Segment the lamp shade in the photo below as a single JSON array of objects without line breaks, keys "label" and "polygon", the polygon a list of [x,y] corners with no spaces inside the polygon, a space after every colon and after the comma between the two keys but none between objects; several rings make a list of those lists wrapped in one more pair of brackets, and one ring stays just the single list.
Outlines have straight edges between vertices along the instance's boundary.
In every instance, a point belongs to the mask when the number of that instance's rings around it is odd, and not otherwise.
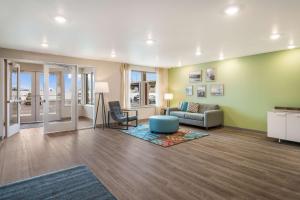
[{"label": "lamp shade", "polygon": [[173,94],[171,93],[165,93],[164,95],[164,99],[167,100],[172,100],[173,98]]},{"label": "lamp shade", "polygon": [[95,82],[95,93],[109,93],[109,89],[108,82]]}]

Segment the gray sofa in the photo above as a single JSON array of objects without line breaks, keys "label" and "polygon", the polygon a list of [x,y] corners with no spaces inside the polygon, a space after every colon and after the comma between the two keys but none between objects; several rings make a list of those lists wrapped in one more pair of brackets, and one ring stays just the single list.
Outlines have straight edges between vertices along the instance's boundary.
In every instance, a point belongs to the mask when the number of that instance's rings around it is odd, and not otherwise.
[{"label": "gray sofa", "polygon": [[222,126],[223,124],[223,111],[221,110],[220,109],[218,105],[212,104],[199,104],[198,112],[197,113],[193,113],[185,111],[183,111],[179,108],[168,108],[166,114],[169,115],[178,117],[180,123],[203,127],[207,129],[211,127]]}]

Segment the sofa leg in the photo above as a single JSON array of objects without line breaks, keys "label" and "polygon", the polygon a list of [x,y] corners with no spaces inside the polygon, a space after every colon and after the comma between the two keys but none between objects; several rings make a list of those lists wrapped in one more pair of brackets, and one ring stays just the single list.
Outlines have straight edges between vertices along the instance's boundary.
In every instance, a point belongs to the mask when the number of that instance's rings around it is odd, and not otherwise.
[{"label": "sofa leg", "polygon": [[207,132],[209,129],[207,126],[206,128]]}]

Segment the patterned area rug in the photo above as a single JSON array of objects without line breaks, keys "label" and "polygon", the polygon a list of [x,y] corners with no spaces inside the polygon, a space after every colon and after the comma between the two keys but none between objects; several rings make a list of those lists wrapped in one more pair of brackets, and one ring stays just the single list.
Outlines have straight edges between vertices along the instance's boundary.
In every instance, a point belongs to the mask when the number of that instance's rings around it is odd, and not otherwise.
[{"label": "patterned area rug", "polygon": [[12,200],[16,199],[25,200],[37,200],[41,199],[46,200],[54,199],[65,200],[89,200],[93,199],[102,200],[117,200],[94,175],[87,166],[78,166],[75,167],[47,174],[20,181],[3,186],[0,187],[0,200]]},{"label": "patterned area rug", "polygon": [[149,129],[149,125],[147,124],[143,124],[136,127],[130,127],[129,130],[123,130],[121,131],[135,137],[136,137],[161,146],[164,147],[168,147],[181,143],[200,138],[206,136],[208,136],[208,134],[204,132],[195,131],[188,129],[183,129],[181,128],[176,132],[172,134],[167,134],[151,133]]}]

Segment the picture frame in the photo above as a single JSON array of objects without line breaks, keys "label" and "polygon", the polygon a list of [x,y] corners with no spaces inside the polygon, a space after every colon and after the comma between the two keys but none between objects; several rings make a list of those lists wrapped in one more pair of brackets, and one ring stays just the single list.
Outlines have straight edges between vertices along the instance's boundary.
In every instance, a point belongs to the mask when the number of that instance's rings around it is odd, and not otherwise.
[{"label": "picture frame", "polygon": [[201,82],[202,80],[202,70],[197,71],[191,72],[189,74],[189,81],[192,82]]},{"label": "picture frame", "polygon": [[205,85],[199,85],[198,87],[197,85],[196,92],[197,97],[206,97],[207,95],[206,90],[207,86]]},{"label": "picture frame", "polygon": [[206,81],[209,82],[216,81],[216,69],[212,67],[208,67],[207,69],[206,67],[205,73]]},{"label": "picture frame", "polygon": [[193,94],[193,86],[187,86],[185,90],[186,94],[186,96],[192,96]]},{"label": "picture frame", "polygon": [[224,84],[211,84],[210,87],[210,92],[211,96],[224,96]]}]

